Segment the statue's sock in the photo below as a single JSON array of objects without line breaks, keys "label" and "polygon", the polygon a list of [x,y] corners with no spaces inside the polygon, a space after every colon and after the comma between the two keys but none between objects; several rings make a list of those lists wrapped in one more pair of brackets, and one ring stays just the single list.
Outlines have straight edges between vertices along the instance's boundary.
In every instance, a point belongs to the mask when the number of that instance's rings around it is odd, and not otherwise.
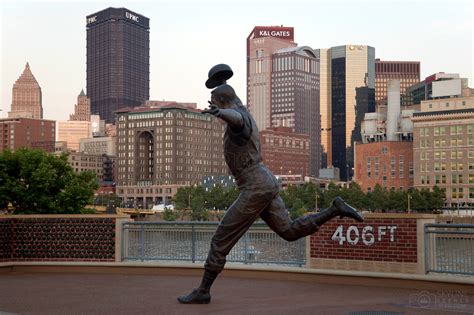
[{"label": "statue's sock", "polygon": [[218,274],[219,273],[211,272],[206,270],[203,276],[202,282],[201,283],[199,287],[199,290],[204,293],[209,293],[210,291],[210,289],[215,279],[217,278]]}]

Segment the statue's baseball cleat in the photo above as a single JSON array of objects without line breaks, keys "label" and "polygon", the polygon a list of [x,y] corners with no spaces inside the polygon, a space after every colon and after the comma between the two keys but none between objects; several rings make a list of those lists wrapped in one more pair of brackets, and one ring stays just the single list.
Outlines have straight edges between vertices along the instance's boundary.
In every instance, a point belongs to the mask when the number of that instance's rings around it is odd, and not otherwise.
[{"label": "statue's baseball cleat", "polygon": [[363,222],[364,218],[363,214],[353,207],[346,203],[344,201],[341,197],[337,196],[333,201],[333,206],[337,208],[339,212],[341,218],[345,217],[349,217],[354,219],[359,222]]}]

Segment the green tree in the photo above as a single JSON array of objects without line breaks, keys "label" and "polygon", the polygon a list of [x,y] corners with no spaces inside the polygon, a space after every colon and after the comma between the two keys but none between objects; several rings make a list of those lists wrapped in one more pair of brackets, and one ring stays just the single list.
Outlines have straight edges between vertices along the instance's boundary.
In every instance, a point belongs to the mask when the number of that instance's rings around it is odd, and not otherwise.
[{"label": "green tree", "polygon": [[347,202],[351,205],[358,209],[366,209],[369,207],[366,195],[357,183],[353,182],[350,186],[349,188],[345,188],[341,189],[341,197]]},{"label": "green tree", "polygon": [[56,156],[43,151],[23,148],[13,152],[7,150],[0,153],[0,200],[7,204],[11,203],[14,208],[14,213],[31,214],[79,214],[87,204],[92,203],[94,191],[99,187],[94,173],[90,172],[74,173],[67,161],[67,155]]},{"label": "green tree", "polygon": [[373,191],[368,193],[367,195],[368,203],[368,209],[372,211],[385,211],[387,207],[386,206],[386,202],[388,199],[388,194],[387,190],[380,185],[376,184]]},{"label": "green tree", "polygon": [[227,209],[228,205],[226,193],[225,189],[220,185],[217,185],[211,189],[211,191],[206,194],[206,197],[208,204],[207,203],[208,208],[216,210],[222,210]]},{"label": "green tree", "polygon": [[407,208],[407,192],[402,190],[398,190],[392,189],[388,192],[388,198],[385,203],[386,210],[388,210],[405,211]]},{"label": "green tree", "polygon": [[413,210],[415,210],[420,212],[427,211],[428,205],[428,200],[426,199],[429,194],[429,192],[428,191],[428,195],[425,190],[412,189],[410,192],[411,198],[410,202],[412,211]]},{"label": "green tree", "polygon": [[191,201],[192,219],[194,221],[204,221],[208,220],[208,211],[206,208],[206,202],[204,194],[195,194],[197,195],[191,197]]},{"label": "green tree", "polygon": [[173,210],[172,211],[169,207],[165,207],[164,209],[163,216],[163,220],[168,221],[175,221],[177,219],[177,215],[175,214]]},{"label": "green tree", "polygon": [[328,186],[328,187],[324,192],[323,196],[324,201],[323,206],[324,204],[324,208],[331,206],[331,203],[334,198],[341,195],[341,188],[334,183],[332,181]]},{"label": "green tree", "polygon": [[435,185],[432,190],[430,196],[429,202],[430,208],[430,210],[438,210],[444,207],[446,199],[445,194],[445,192],[436,185]]}]

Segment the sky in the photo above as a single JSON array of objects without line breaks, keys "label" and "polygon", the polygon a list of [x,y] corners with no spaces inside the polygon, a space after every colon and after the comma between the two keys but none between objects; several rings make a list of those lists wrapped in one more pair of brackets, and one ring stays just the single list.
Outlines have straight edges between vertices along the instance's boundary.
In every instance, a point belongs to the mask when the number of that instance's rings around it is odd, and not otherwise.
[{"label": "sky", "polygon": [[6,117],[11,108],[12,86],[23,71],[27,60],[42,89],[44,119],[66,120],[73,111],[81,89],[86,90],[86,16],[109,7],[124,7],[150,18],[150,99],[187,102],[196,102],[200,108],[206,107],[210,92],[204,85],[209,69],[217,63],[228,63],[234,71],[234,77],[228,81],[244,102],[246,98],[246,38],[255,26],[281,25],[294,27],[296,43],[316,49],[350,44],[375,46],[376,57],[385,60],[421,61],[421,79],[435,72],[459,73],[469,79],[469,86],[474,88],[473,73],[473,2],[460,0],[378,1],[367,0],[363,1],[269,0],[218,0],[92,1],[42,1],[0,0],[0,56],[1,60],[0,81],[0,117]]}]

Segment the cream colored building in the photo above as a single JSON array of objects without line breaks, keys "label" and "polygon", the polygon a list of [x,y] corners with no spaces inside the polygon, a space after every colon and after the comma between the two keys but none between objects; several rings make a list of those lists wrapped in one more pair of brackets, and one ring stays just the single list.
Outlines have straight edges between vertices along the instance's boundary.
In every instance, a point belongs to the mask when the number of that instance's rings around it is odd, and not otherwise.
[{"label": "cream colored building", "polygon": [[204,176],[221,175],[228,175],[228,168],[225,162],[222,149],[223,143],[224,125],[218,122],[216,118],[210,115],[204,114],[199,110],[177,104],[163,107],[150,107],[126,108],[117,112],[117,193],[128,205],[133,204],[147,209],[157,204],[169,204],[177,189],[181,187],[200,184]]},{"label": "cream colored building", "polygon": [[331,66],[330,49],[319,49],[320,59],[320,104],[321,126],[321,138],[323,167],[327,167],[332,165],[332,150],[331,145],[332,141],[331,130],[331,84],[330,80],[331,76]]},{"label": "cream colored building", "polygon": [[94,119],[91,119],[90,108],[90,99],[85,94],[82,89],[77,98],[77,103],[74,108],[74,113],[70,115],[70,120],[66,121],[58,122],[58,141],[66,142],[67,150],[78,152],[80,148],[80,139],[91,138],[99,129],[100,118],[96,115],[92,115]]},{"label": "cream colored building", "polygon": [[89,121],[91,120],[91,116],[90,107],[91,107],[90,100],[85,94],[83,90],[81,90],[80,94],[79,94],[77,99],[77,103],[75,106],[74,114],[71,114],[69,120],[74,121]]},{"label": "cream colored building", "polygon": [[32,73],[28,61],[23,72],[13,86],[12,91],[12,99],[11,110],[8,114],[9,118],[28,118],[41,119],[43,118],[42,97],[42,91],[36,79]]},{"label": "cream colored building", "polygon": [[419,189],[424,188],[431,189],[436,185],[446,191],[447,206],[462,207],[474,203],[474,97],[466,97],[421,101],[421,112],[413,115],[414,130],[414,186]]},{"label": "cream colored building", "polygon": [[80,139],[80,146],[79,151],[90,154],[98,154],[100,155],[105,154],[111,156],[116,156],[116,137],[98,137],[94,138],[90,138]]},{"label": "cream colored building", "polygon": [[72,151],[79,151],[80,145],[80,139],[87,138],[92,138],[92,127],[90,121],[59,121],[58,124],[58,141],[63,141],[67,143],[67,148]]}]

